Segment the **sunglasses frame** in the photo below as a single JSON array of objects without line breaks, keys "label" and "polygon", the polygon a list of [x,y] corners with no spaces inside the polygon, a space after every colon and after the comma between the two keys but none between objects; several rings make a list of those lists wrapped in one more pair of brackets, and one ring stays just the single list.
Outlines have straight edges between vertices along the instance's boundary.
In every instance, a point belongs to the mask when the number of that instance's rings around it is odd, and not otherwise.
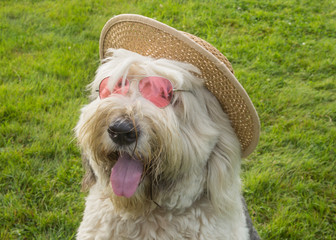
[{"label": "sunglasses frame", "polygon": [[[139,88],[139,82],[144,79],[150,77],[154,77],[161,78],[165,79],[169,81],[172,87],[174,87],[173,86],[172,82],[168,79],[164,77],[160,76],[156,76],[138,75],[128,75],[127,77],[123,77],[118,80],[119,82],[122,78],[122,80],[126,80],[130,82],[129,83],[132,81],[137,81],[137,88],[142,97],[143,97],[154,104],[155,105],[160,108],[164,108],[168,106],[171,102],[173,98],[173,97],[171,98],[169,102],[166,106],[160,107],[155,104],[151,101],[143,96]],[[173,94],[174,97],[174,92],[191,92],[191,90],[181,89],[172,88]],[[110,78],[112,76],[107,76],[109,77],[106,77],[100,82],[98,90],[95,91],[99,93],[98,94],[99,98],[102,99],[100,96],[100,86],[102,83],[106,78]],[[140,79],[129,79],[129,77],[144,77]],[[113,93],[109,94],[112,95]],[[115,84],[116,85],[118,82]],[[128,90],[126,93],[127,94]],[[115,94],[118,95],[120,94]]]}]

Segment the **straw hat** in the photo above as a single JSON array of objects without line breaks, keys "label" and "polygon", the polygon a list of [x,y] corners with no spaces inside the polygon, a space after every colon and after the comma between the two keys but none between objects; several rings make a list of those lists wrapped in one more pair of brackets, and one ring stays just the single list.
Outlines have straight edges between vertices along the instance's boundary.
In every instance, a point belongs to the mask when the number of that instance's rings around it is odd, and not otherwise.
[{"label": "straw hat", "polygon": [[101,33],[100,40],[100,59],[106,58],[106,52],[108,48],[121,48],[129,50],[145,56],[150,56],[154,58],[164,58],[191,63],[200,69],[202,73],[201,76],[205,81],[206,88],[217,98],[223,109],[228,115],[241,144],[242,152],[242,157],[247,157],[256,147],[259,139],[260,125],[257,113],[248,95],[233,74],[233,70],[227,58],[209,43],[193,35],[175,29],[157,21],[143,16],[131,14],[123,14],[111,18],[105,25]]}]

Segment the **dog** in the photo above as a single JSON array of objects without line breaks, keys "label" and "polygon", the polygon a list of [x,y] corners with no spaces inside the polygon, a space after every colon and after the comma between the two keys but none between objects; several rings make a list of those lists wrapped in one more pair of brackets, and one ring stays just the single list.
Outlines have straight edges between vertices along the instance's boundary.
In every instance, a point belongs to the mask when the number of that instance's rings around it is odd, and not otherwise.
[{"label": "dog", "polygon": [[81,149],[85,174],[82,184],[83,190],[89,190],[84,215],[77,234],[77,239],[168,239],[220,239],[241,240],[250,239],[241,194],[240,168],[242,153],[242,145],[230,118],[212,92],[205,87],[205,81],[202,77],[202,70],[188,62],[142,55],[133,51],[121,48],[109,48],[98,69],[94,81],[87,87],[91,90],[90,103],[82,108],[80,118],[75,128],[76,138]]}]

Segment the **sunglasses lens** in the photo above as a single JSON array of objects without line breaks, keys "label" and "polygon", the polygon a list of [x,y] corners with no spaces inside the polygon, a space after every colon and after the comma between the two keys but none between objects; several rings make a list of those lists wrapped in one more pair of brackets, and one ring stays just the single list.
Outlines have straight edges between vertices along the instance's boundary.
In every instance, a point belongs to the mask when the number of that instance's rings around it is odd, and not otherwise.
[{"label": "sunglasses lens", "polygon": [[173,88],[171,82],[167,79],[160,77],[146,77],[139,82],[139,90],[143,97],[150,101],[158,107],[161,108],[166,107],[171,101],[173,94]]},{"label": "sunglasses lens", "polygon": [[108,84],[109,78],[108,76],[107,78],[103,79],[99,87],[99,95],[100,99],[103,99],[110,96],[111,94],[117,94],[126,95],[128,91],[129,87],[129,83],[128,80],[125,80],[124,84],[122,79],[121,79],[118,81],[114,87],[112,93],[108,88]]},{"label": "sunglasses lens", "polygon": [[105,78],[101,81],[101,82],[99,86],[99,95],[100,99],[103,99],[109,96],[110,96],[111,93],[109,89],[108,88],[108,83],[109,77]]},{"label": "sunglasses lens", "polygon": [[129,81],[126,79],[125,78],[124,82],[122,78],[120,79],[119,80],[114,87],[112,92],[113,94],[117,94],[126,95],[128,91],[129,87]]}]

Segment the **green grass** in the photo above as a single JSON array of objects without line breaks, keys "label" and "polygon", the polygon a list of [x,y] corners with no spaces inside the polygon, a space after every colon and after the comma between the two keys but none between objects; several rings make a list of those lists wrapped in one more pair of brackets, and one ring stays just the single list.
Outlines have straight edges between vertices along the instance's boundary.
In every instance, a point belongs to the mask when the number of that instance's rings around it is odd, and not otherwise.
[{"label": "green grass", "polygon": [[0,239],[73,239],[84,209],[84,194],[79,191],[82,173],[80,155],[73,137],[73,128],[78,120],[80,107],[87,102],[85,87],[92,79],[99,62],[98,43],[100,32],[105,22],[114,15],[122,13],[136,13],[155,18],[181,30],[195,34],[213,44],[227,56],[233,65],[237,77],[248,92],[258,111],[262,126],[261,138],[257,150],[243,162],[243,189],[255,226],[263,239],[336,239],[336,152],[336,2],[328,0],[281,0],[171,1],[148,0],[144,1],[102,0],[32,1],[0,1],[0,144]]}]

